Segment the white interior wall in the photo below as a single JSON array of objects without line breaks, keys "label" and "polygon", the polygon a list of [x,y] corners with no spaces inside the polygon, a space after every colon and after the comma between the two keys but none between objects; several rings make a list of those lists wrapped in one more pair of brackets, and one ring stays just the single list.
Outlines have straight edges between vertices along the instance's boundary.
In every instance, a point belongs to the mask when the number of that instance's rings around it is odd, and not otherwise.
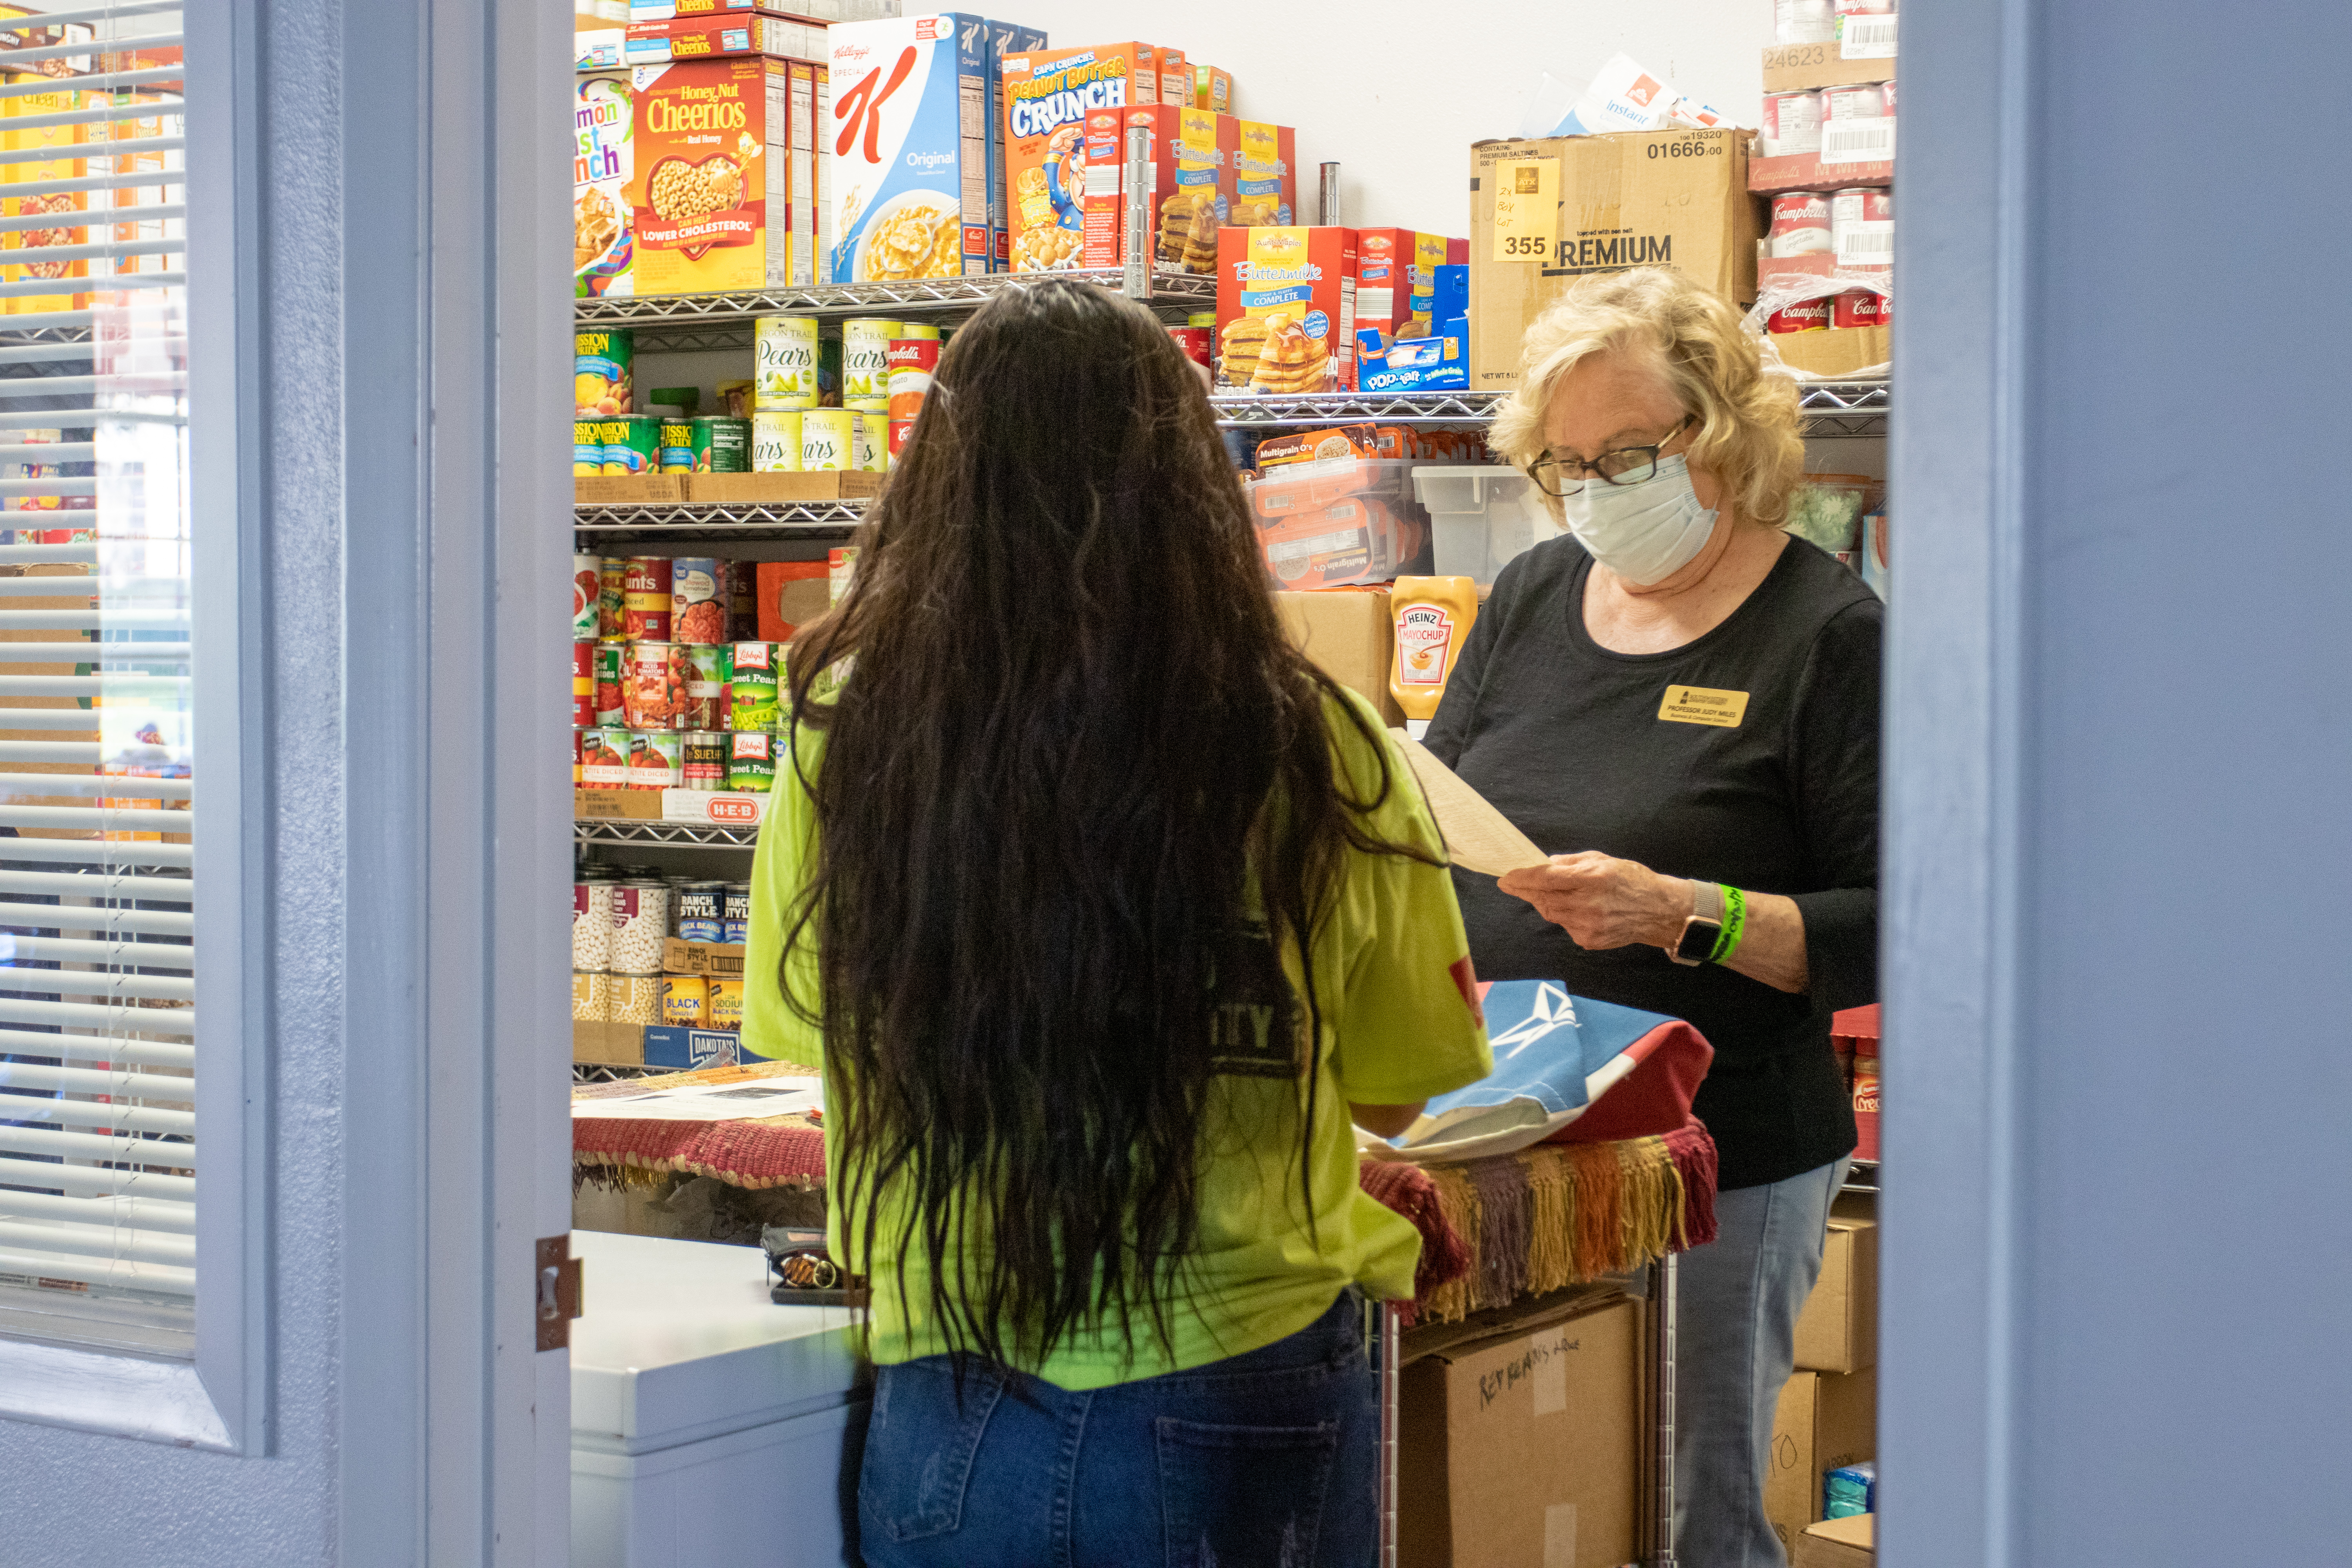
[{"label": "white interior wall", "polygon": [[1302,209],[1312,221],[1317,165],[1330,159],[1342,163],[1342,218],[1354,226],[1402,226],[1461,236],[1468,234],[1468,147],[1475,141],[1515,133],[1518,110],[1545,70],[1579,89],[1620,50],[1688,93],[1752,127],[1760,107],[1760,50],[1771,42],[1771,0],[1362,0],[1349,5],[1261,0],[1202,0],[1176,8],[1124,0],[1007,0],[992,16],[1045,28],[1055,48],[1136,38],[1184,49],[1190,58],[1230,70],[1241,114],[1297,128]]}]

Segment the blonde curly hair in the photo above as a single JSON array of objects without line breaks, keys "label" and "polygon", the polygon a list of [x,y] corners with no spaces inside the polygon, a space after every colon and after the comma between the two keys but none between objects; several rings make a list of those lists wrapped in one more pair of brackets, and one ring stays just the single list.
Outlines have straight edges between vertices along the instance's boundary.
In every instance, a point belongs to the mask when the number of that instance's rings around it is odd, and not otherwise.
[{"label": "blonde curly hair", "polygon": [[1523,383],[1496,413],[1488,443],[1523,468],[1543,454],[1546,410],[1561,381],[1588,354],[1622,347],[1651,355],[1681,408],[1698,421],[1687,458],[1719,479],[1729,507],[1740,520],[1767,526],[1782,525],[1804,467],[1794,380],[1764,370],[1757,343],[1743,331],[1739,313],[1717,295],[1675,271],[1646,268],[1579,279],[1529,326],[1522,348]]}]

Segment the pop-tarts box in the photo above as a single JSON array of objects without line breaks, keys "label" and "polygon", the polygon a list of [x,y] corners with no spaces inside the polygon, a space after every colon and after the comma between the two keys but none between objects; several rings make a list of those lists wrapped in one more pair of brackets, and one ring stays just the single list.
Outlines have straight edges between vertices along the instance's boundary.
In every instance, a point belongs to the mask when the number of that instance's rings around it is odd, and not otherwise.
[{"label": "pop-tarts box", "polygon": [[1432,337],[1399,338],[1382,349],[1382,335],[1376,327],[1359,330],[1358,374],[1360,389],[1366,393],[1467,390],[1467,318],[1457,318],[1439,323]]},{"label": "pop-tarts box", "polygon": [[966,94],[980,110],[988,103],[989,23],[974,14],[946,13],[834,25],[829,30],[830,107],[824,175],[835,237],[828,257],[833,282],[855,283],[983,275],[993,266],[987,129],[984,113],[962,114]]}]

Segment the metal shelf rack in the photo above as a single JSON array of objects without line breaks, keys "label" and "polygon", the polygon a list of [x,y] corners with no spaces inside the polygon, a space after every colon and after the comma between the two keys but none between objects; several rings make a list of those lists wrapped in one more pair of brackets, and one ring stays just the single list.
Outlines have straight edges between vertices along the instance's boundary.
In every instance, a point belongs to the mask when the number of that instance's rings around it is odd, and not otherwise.
[{"label": "metal shelf rack", "polygon": [[827,501],[744,503],[650,503],[581,506],[575,509],[574,531],[585,537],[679,541],[782,539],[844,540],[858,523],[870,501],[862,498]]},{"label": "metal shelf rack", "polygon": [[696,823],[596,819],[575,822],[575,844],[707,847],[749,851],[756,847],[757,827],[725,827]]},{"label": "metal shelf rack", "polygon": [[[1436,426],[1484,426],[1507,395],[1496,393],[1457,392],[1380,395],[1343,393],[1290,396],[1238,394],[1212,397],[1222,427],[1261,428],[1368,421]],[[1888,381],[1809,382],[1801,388],[1801,418],[1808,437],[1884,437],[1890,408]]]},{"label": "metal shelf rack", "polygon": [[[635,329],[637,352],[695,352],[750,346],[752,321],[758,315],[784,311],[835,317],[884,310],[903,316],[966,316],[1007,289],[1052,279],[1085,281],[1121,289],[1124,276],[1117,268],[876,283],[822,285],[738,293],[599,297],[573,301],[577,327],[625,326]],[[1150,296],[1140,300],[1161,314],[1178,316],[1214,306],[1214,276],[1162,268],[1154,270]]]}]

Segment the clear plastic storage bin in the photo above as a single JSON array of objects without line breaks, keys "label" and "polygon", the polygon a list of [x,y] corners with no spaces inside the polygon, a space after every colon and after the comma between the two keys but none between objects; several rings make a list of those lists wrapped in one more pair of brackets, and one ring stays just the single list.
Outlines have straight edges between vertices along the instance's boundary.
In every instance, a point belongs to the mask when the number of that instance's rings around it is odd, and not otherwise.
[{"label": "clear plastic storage bin", "polygon": [[1523,470],[1506,465],[1418,466],[1411,469],[1415,494],[1430,514],[1433,541],[1433,574],[1470,576],[1482,585],[1491,584],[1505,564],[1533,545],[1557,536],[1561,531],[1541,496]]}]

